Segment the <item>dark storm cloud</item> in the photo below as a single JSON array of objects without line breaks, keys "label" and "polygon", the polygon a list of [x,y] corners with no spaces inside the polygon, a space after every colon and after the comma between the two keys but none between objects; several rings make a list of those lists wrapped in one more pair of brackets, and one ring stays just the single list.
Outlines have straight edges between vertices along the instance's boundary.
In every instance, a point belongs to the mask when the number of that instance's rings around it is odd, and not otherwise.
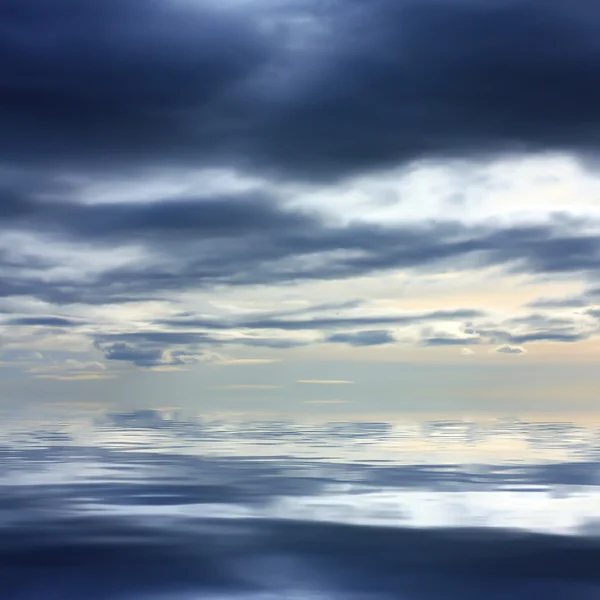
[{"label": "dark storm cloud", "polygon": [[147,203],[130,202],[89,205],[71,201],[53,201],[41,200],[34,195],[21,195],[0,195],[5,202],[0,203],[0,227],[54,234],[65,237],[70,240],[95,240],[102,243],[149,241],[158,237],[176,242],[179,238],[187,241],[198,236],[204,239],[250,235],[261,235],[282,230],[290,235],[296,231],[303,233],[318,225],[318,220],[300,212],[293,212],[277,205],[268,195],[243,195],[223,197],[172,199]]},{"label": "dark storm cloud", "polygon": [[330,335],[326,337],[326,341],[332,343],[344,343],[353,346],[363,347],[370,346],[374,346],[390,344],[396,341],[391,332],[384,330],[366,330],[362,331],[349,333],[339,333]]},{"label": "dark storm cloud", "polygon": [[243,104],[229,100],[233,91],[258,69],[267,67],[274,49],[244,15],[210,7],[209,2],[198,2],[186,8],[175,2],[132,0],[90,0],[83,3],[72,0],[9,0],[0,6],[0,66],[3,74],[0,97],[1,156],[9,161],[88,165],[94,167],[141,161],[172,163],[184,159],[207,159],[211,150],[221,150],[221,156],[249,124],[244,111],[236,117]]},{"label": "dark storm cloud", "polygon": [[230,8],[216,2],[181,3],[110,0],[5,0],[0,6],[0,160],[26,165],[97,169],[139,166],[227,164],[314,180],[339,176],[425,157],[471,155],[509,151],[557,149],[595,151],[600,144],[600,47],[595,0],[567,3],[556,0],[477,2],[469,0],[374,0],[368,3],[337,1],[321,4],[310,2]]}]

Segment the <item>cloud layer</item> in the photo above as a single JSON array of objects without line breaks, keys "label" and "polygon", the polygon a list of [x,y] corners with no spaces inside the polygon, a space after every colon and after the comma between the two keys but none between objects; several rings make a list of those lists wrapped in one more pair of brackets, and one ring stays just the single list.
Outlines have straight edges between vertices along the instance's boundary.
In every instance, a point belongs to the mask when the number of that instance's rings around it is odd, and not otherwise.
[{"label": "cloud layer", "polygon": [[[521,354],[520,361],[552,348],[588,346],[597,334],[600,215],[593,205],[600,185],[594,171],[600,136],[600,85],[593,74],[600,70],[600,46],[592,0],[571,7],[557,1],[375,0],[367,5],[352,0],[267,2],[72,0],[9,0],[0,6],[0,323],[2,362],[35,377],[103,378],[129,368],[177,370],[209,363],[257,365],[289,355],[322,351],[335,355],[381,356],[401,348],[416,355],[479,357],[478,346],[489,348],[490,361],[502,354]],[[557,205],[550,192],[559,188],[586,210],[572,210],[563,196]],[[559,162],[571,160],[569,187]],[[511,159],[508,176],[492,177]],[[74,369],[71,361],[104,367]]]},{"label": "cloud layer", "polygon": [[337,177],[418,158],[551,149],[590,152],[598,148],[600,88],[593,74],[600,68],[600,50],[594,22],[595,2],[588,0],[571,7],[557,0],[505,1],[478,3],[467,0],[376,0],[366,5],[346,0],[329,2],[241,3],[93,0],[83,4],[65,0],[51,6],[44,0],[8,0],[0,11],[1,32],[0,65],[4,73],[0,105],[0,157],[11,163],[88,170],[170,165],[227,164],[304,179]]}]

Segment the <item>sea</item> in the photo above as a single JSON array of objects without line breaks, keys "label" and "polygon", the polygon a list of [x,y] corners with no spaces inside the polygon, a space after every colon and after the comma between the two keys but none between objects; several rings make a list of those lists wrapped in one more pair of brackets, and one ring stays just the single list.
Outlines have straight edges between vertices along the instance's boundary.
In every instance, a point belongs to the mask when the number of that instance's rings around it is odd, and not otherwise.
[{"label": "sea", "polygon": [[121,410],[89,406],[83,403],[24,410],[0,410],[0,599],[5,600],[380,600],[600,600],[600,415],[308,415],[298,416],[252,413],[210,413],[168,408]]}]

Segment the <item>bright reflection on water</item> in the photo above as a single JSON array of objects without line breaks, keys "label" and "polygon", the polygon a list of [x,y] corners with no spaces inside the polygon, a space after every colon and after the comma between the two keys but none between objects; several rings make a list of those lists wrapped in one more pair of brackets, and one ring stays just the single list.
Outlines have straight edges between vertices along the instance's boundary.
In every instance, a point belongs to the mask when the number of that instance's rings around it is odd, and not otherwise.
[{"label": "bright reflection on water", "polygon": [[410,417],[335,420],[229,417],[204,417],[173,410],[96,413],[67,407],[44,414],[3,412],[0,451],[0,597],[11,599],[280,598],[503,598],[600,599],[600,424],[589,418],[577,420],[498,418],[473,419]]}]

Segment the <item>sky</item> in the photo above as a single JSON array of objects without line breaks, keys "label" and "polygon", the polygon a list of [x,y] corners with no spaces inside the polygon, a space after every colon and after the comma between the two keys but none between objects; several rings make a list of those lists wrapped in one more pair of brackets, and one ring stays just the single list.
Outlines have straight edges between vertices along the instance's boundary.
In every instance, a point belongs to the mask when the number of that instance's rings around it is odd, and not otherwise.
[{"label": "sky", "polygon": [[284,412],[595,411],[599,398],[600,238],[600,79],[599,3],[593,0],[287,0],[4,0],[0,5],[0,392],[2,407],[109,403],[138,407],[184,407],[213,412],[278,411]]}]

